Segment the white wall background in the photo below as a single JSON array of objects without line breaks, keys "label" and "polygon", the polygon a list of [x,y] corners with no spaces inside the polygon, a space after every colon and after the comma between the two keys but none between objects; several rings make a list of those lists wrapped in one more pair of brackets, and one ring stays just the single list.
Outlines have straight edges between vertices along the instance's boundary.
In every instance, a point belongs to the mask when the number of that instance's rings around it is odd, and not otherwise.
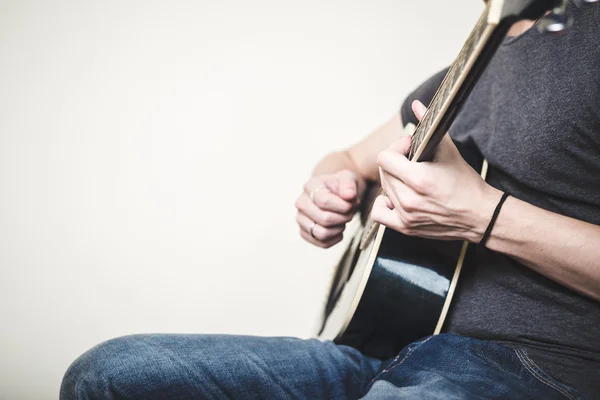
[{"label": "white wall background", "polygon": [[125,334],[148,332],[217,332],[308,337],[313,333],[334,263],[343,247],[321,251],[301,241],[295,221],[294,201],[316,161],[327,152],[354,143],[390,117],[414,85],[453,60],[483,7],[476,0],[434,1],[350,0],[162,1],[0,0],[0,399],[56,399],[63,372],[77,356],[100,341]]}]

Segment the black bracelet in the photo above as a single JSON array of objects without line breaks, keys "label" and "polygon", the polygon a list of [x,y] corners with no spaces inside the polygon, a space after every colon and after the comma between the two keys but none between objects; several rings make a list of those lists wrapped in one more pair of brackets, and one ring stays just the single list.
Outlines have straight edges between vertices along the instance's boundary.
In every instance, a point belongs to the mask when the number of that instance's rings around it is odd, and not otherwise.
[{"label": "black bracelet", "polygon": [[501,208],[503,204],[509,195],[508,193],[504,192],[501,198],[494,211],[493,215],[483,236],[479,244],[484,246],[488,239],[490,235],[495,222],[499,214]]}]

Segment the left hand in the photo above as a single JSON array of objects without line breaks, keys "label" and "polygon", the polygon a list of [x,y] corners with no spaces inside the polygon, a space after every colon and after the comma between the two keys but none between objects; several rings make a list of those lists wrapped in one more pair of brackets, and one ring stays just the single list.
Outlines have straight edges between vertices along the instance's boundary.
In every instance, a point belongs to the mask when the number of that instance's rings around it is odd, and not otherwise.
[{"label": "left hand", "polygon": [[[462,157],[448,134],[445,136],[438,147],[432,162],[411,162],[406,157],[410,144],[411,136],[407,135],[379,154],[378,161],[380,168],[381,185],[387,196],[379,196],[374,203],[371,216],[374,221],[407,235],[442,240],[466,240],[477,243],[481,240],[495,207],[502,193],[485,182],[481,177]],[[412,105],[413,111],[420,121],[427,108],[416,100]]]}]

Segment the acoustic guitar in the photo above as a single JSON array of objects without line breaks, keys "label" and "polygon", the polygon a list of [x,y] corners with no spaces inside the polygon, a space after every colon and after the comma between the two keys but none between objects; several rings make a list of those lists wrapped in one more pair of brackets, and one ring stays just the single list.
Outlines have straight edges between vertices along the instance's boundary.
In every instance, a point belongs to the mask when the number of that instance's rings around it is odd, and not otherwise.
[{"label": "acoustic guitar", "polygon": [[[439,333],[444,324],[468,249],[467,242],[433,240],[407,236],[374,223],[369,217],[370,207],[361,213],[361,226],[349,244],[334,272],[317,337],[357,348],[365,354],[382,359],[393,357],[406,345],[425,336]],[[416,162],[429,161],[480,76],[512,25],[522,19],[538,20],[538,28],[551,32],[562,30],[570,24],[565,11],[568,0],[489,0],[484,11],[448,72],[430,104],[426,113],[414,132],[408,158]],[[469,164],[485,176],[486,163],[476,154],[461,152]],[[371,190],[373,201],[378,189]]]}]

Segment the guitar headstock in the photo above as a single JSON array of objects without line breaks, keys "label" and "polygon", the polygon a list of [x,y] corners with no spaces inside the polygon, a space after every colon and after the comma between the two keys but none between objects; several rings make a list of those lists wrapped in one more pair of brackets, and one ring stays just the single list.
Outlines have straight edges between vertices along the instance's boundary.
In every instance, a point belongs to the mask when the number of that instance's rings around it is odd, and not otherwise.
[{"label": "guitar headstock", "polygon": [[572,1],[578,6],[582,6],[586,3],[595,3],[599,0],[488,0],[486,8],[445,77],[413,135],[408,155],[410,161],[429,161],[433,159],[437,147],[448,130],[472,89],[492,57],[503,41],[513,24],[521,20],[537,20],[537,28],[545,32],[559,32],[570,26],[570,17],[567,13],[567,5]]},{"label": "guitar headstock", "polygon": [[[543,33],[552,33],[561,32],[571,26],[573,22],[573,17],[566,10],[569,0],[562,0],[560,6],[554,8],[551,13],[543,17],[538,24],[538,29]],[[577,7],[581,7],[587,4],[597,3],[600,0],[572,0]]]},{"label": "guitar headstock", "polygon": [[598,2],[600,0],[489,0],[490,14],[489,12],[488,22],[497,24],[508,21],[512,23],[522,19],[539,20],[537,27],[543,33],[553,33],[560,32],[568,28],[572,25],[572,17],[566,10],[569,1],[573,1],[576,6],[580,7],[584,5]]}]

